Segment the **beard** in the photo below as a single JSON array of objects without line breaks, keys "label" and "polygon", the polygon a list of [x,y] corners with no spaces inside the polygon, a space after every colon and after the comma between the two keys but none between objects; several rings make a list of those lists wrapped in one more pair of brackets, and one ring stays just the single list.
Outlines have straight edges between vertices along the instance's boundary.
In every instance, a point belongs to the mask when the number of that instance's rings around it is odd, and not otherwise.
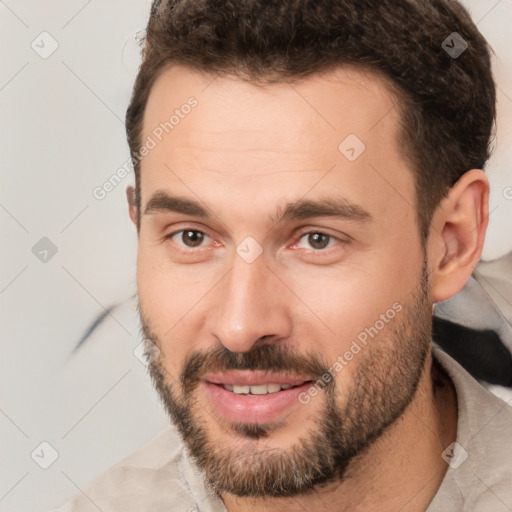
[{"label": "beard", "polygon": [[[230,424],[229,429],[236,442],[213,440],[209,433],[208,420],[215,421],[196,399],[195,392],[202,376],[209,372],[251,369],[293,374],[306,374],[319,381],[331,366],[319,353],[299,354],[287,345],[258,340],[249,352],[241,353],[231,352],[222,345],[208,350],[192,352],[186,357],[178,382],[165,369],[162,362],[164,352],[148,366],[151,378],[165,409],[179,432],[187,450],[211,491],[219,496],[226,493],[242,497],[289,497],[314,491],[318,487],[347,477],[347,468],[354,457],[360,455],[400,417],[414,398],[431,347],[431,305],[428,295],[428,277],[425,264],[418,288],[411,293],[412,298],[389,324],[354,357],[355,368],[350,382],[344,384],[343,397],[334,378],[322,388],[325,393],[320,413],[313,420],[313,426],[301,434],[288,449],[270,448],[258,439],[269,437],[287,422],[255,424]],[[163,345],[151,330],[140,303],[139,309],[147,350],[154,344],[162,351]]]}]

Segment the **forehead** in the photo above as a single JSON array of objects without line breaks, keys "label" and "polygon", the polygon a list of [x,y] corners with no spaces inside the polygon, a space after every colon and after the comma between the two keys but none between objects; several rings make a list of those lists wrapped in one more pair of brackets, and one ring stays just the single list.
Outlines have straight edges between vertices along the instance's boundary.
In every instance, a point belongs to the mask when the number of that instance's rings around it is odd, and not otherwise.
[{"label": "forehead", "polygon": [[161,73],[152,87],[145,110],[143,133],[149,133],[192,97],[197,100],[198,106],[186,124],[189,130],[180,130],[178,125],[174,126],[172,135],[180,142],[208,142],[200,138],[206,130],[209,144],[219,149],[218,144],[230,142],[240,150],[279,147],[281,151],[291,148],[297,152],[301,143],[317,143],[319,139],[328,141],[337,139],[348,133],[353,133],[369,141],[385,133],[393,136],[397,113],[394,107],[395,101],[384,79],[375,73],[351,66],[346,66],[312,76],[297,82],[258,85],[230,76],[218,76],[201,73],[182,66],[173,66]]},{"label": "forehead", "polygon": [[[143,205],[154,191],[168,187],[179,188],[181,193],[190,196],[192,191],[202,192],[204,199],[215,189],[217,201],[220,193],[234,200],[237,192],[252,187],[266,194],[267,204],[274,196],[279,202],[286,196],[303,195],[318,182],[325,191],[341,188],[352,194],[352,200],[370,202],[380,195],[389,196],[392,192],[411,199],[414,192],[412,175],[398,148],[397,139],[399,112],[385,80],[376,74],[356,67],[345,66],[295,82],[259,86],[234,77],[205,74],[180,66],[173,66],[163,72],[154,83],[146,106],[141,140],[155,139],[155,145],[141,163],[141,193]],[[383,175],[390,186],[383,187]]]}]

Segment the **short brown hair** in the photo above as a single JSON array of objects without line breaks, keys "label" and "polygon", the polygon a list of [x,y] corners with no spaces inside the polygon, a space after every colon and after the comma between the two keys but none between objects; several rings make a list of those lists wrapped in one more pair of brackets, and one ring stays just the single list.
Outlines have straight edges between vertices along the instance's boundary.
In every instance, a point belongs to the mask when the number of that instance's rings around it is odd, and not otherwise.
[{"label": "short brown hair", "polygon": [[[371,69],[390,79],[401,112],[400,145],[415,173],[418,218],[422,239],[426,241],[433,212],[450,187],[467,171],[473,168],[483,169],[489,155],[490,140],[495,118],[495,85],[492,77],[489,46],[464,8],[454,0],[154,0],[147,28],[143,58],[126,116],[126,130],[136,178],[136,201],[140,228],[140,162],[136,157],[139,148],[145,107],[151,87],[162,70],[173,64],[181,64],[196,70],[220,75],[229,74],[256,83],[291,82],[345,64],[358,64]],[[443,49],[442,44],[447,38],[451,47],[454,43],[449,38],[455,31],[468,44],[467,49],[456,58]]]}]

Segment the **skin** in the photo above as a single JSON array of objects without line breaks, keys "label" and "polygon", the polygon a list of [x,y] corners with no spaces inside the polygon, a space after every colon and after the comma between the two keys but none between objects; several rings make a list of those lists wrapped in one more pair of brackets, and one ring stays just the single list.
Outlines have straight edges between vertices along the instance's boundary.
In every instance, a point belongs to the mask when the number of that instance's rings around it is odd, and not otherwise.
[{"label": "skin", "polygon": [[[138,250],[137,279],[140,308],[160,343],[161,359],[169,384],[178,381],[186,356],[192,351],[204,351],[222,344],[232,352],[248,352],[263,335],[272,343],[289,344],[298,354],[317,353],[333,364],[363,329],[372,325],[396,302],[407,305],[419,283],[424,257],[415,212],[414,174],[397,145],[398,111],[384,81],[378,75],[353,67],[342,67],[295,83],[258,87],[235,78],[207,76],[177,65],[163,72],[152,87],[145,114],[142,141],[192,95],[199,103],[141,162],[141,219]],[[349,466],[348,477],[303,496],[263,500],[221,495],[228,511],[319,510],[424,511],[440,485],[447,467],[440,454],[456,437],[456,396],[450,383],[433,396],[429,356],[412,403],[392,426]],[[482,170],[469,170],[453,187],[434,213],[426,249],[430,304],[450,298],[462,288],[480,257],[488,217],[488,182]],[[325,399],[321,392],[306,407],[298,403],[283,423],[264,440],[246,440],[210,411],[206,396],[199,391],[195,398],[212,440],[231,447],[255,442],[266,448],[288,449],[302,435],[308,435]],[[272,224],[270,219],[287,203],[301,199],[316,200],[340,195],[370,214],[365,221],[321,216]],[[211,220],[169,211],[143,212],[148,201],[157,190],[198,201],[213,214]],[[355,161],[348,161],[337,148],[349,134],[356,134],[367,148]],[[249,235],[263,248],[263,253],[249,265],[235,249]],[[183,229],[204,231],[208,236],[200,247],[187,248],[180,234],[170,239],[165,236]],[[362,358],[355,357],[335,378],[340,390],[347,389]],[[312,247],[304,234],[321,232],[334,237],[325,250]],[[136,225],[137,214],[132,186],[127,189],[130,217]],[[392,343],[384,328],[381,344]]]}]

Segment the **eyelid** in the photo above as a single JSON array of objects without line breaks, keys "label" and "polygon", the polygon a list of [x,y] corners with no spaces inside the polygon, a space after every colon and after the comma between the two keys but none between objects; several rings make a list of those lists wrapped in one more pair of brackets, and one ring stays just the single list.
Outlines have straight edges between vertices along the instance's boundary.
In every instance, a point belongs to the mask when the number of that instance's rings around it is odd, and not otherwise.
[{"label": "eyelid", "polygon": [[349,242],[351,239],[351,237],[343,233],[339,233],[333,234],[329,229],[325,228],[312,227],[308,227],[302,229],[295,235],[293,245],[297,244],[300,239],[306,235],[315,234],[322,234],[338,241],[339,242]]},{"label": "eyelid", "polygon": [[[310,253],[325,253],[329,252],[337,246],[340,242],[345,243],[349,241],[344,239],[330,233],[326,230],[318,229],[312,229],[310,228],[297,234],[295,238],[290,247],[293,249],[297,248],[299,250],[304,251]],[[338,242],[334,246],[328,247],[324,249],[305,249],[297,246],[302,239],[307,235],[324,235]]]},{"label": "eyelid", "polygon": [[170,232],[169,234],[165,235],[165,238],[169,238],[179,233],[189,231],[199,232],[208,236],[212,238],[208,233],[208,232],[202,229],[189,227],[185,227],[180,229],[176,229]]},{"label": "eyelid", "polygon": [[172,241],[172,238],[176,235],[187,231],[191,231],[198,232],[203,234],[214,242],[216,246],[220,245],[215,239],[207,230],[189,225],[184,226],[179,229],[174,229],[163,237],[163,241],[169,240],[177,246],[180,250],[185,251],[196,251],[203,250],[207,249],[207,245],[201,245],[197,247],[188,247]]},{"label": "eyelid", "polygon": [[196,223],[190,220],[186,221],[180,221],[167,224],[161,231],[166,231],[170,229],[169,233],[164,236],[169,237],[183,231],[197,231],[205,234],[213,238],[214,238],[207,227],[202,224]]}]

